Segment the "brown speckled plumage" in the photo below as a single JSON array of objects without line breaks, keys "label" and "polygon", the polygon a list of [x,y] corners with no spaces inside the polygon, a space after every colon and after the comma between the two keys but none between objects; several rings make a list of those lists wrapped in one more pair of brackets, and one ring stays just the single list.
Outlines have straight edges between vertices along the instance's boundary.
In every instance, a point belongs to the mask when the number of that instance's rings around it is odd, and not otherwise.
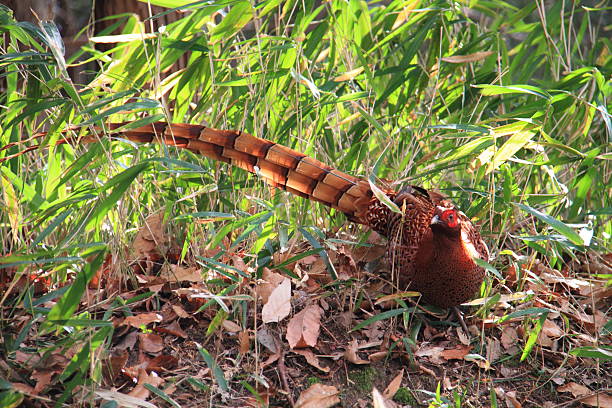
[{"label": "brown speckled plumage", "polygon": [[[113,135],[131,141],[143,143],[156,142],[187,149],[207,157],[226,162],[256,174],[269,184],[305,198],[320,202],[344,213],[351,221],[367,225],[389,239],[388,254],[400,288],[422,292],[425,302],[442,307],[455,306],[467,300],[476,292],[484,277],[484,270],[474,262],[473,257],[488,260],[488,249],[470,220],[442,195],[413,185],[399,192],[388,189],[384,192],[402,209],[402,214],[393,212],[376,198],[366,180],[346,174],[284,146],[237,131],[220,130],[192,124],[169,124],[158,122],[149,125],[120,132]],[[95,142],[99,139],[92,137],[66,137],[57,143]],[[38,148],[31,145],[17,154],[0,158],[1,162]],[[126,124],[109,124],[108,129],[115,130]],[[1,152],[17,143],[13,143],[0,148]],[[43,132],[32,138],[43,137]]]},{"label": "brown speckled plumage", "polygon": [[489,255],[488,248],[470,220],[447,199],[438,193],[411,186],[394,197],[395,202],[402,210],[403,214],[393,214],[387,234],[389,240],[388,253],[392,265],[398,272],[399,287],[421,292],[425,302],[442,307],[451,307],[467,301],[479,288],[486,272],[474,262],[473,257],[488,261]]}]

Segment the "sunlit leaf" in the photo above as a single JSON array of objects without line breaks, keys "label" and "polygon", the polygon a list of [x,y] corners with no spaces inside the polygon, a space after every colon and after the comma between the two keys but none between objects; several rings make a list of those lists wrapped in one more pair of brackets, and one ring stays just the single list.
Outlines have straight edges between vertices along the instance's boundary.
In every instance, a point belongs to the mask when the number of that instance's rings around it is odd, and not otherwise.
[{"label": "sunlit leaf", "polygon": [[544,99],[550,99],[550,94],[542,89],[534,86],[528,85],[514,85],[510,86],[490,85],[475,85],[476,88],[480,88],[482,89],[481,93],[486,96],[491,96],[505,94],[513,94],[518,93],[529,94],[537,96]]},{"label": "sunlit leaf", "polygon": [[584,243],[581,237],[574,229],[570,227],[566,224],[561,221],[525,204],[519,203],[515,203],[515,205],[525,211],[541,220],[563,235],[576,245],[583,245]]}]

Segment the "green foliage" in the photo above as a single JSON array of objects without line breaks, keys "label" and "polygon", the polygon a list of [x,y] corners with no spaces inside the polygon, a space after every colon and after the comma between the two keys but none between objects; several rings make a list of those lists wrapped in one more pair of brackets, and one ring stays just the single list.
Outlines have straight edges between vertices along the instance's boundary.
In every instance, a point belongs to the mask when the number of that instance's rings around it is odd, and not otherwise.
[{"label": "green foliage", "polygon": [[229,391],[228,385],[225,378],[222,370],[214,359],[207,350],[198,345],[198,349],[202,358],[204,359],[206,363],[213,373],[213,375],[220,388],[225,391]]},{"label": "green foliage", "polygon": [[587,357],[599,359],[603,361],[607,361],[612,360],[612,347],[581,347],[572,350],[571,354],[582,357]]},{"label": "green foliage", "polygon": [[[1,64],[9,91],[3,95],[2,144],[14,142],[48,122],[53,132],[41,143],[51,146],[67,123],[81,125],[133,120],[140,112],[173,121],[205,123],[218,127],[244,129],[306,152],[356,174],[368,175],[388,145],[390,153],[376,166],[378,176],[435,187],[456,195],[470,216],[480,218],[496,238],[522,217],[534,215],[542,220],[540,245],[527,240],[524,245],[555,251],[609,244],[612,228],[605,215],[612,209],[605,186],[609,181],[609,154],[607,147],[611,131],[607,100],[610,96],[608,39],[589,36],[597,10],[573,8],[572,19],[560,17],[557,3],[543,21],[535,18],[533,4],[520,8],[504,3],[474,1],[472,16],[444,1],[391,2],[387,7],[373,6],[355,0],[322,5],[264,2],[253,8],[248,2],[233,3],[224,19],[216,21],[213,16],[224,4],[192,3],[192,13],[148,38],[121,37],[110,52],[101,53],[88,46],[83,54],[103,65],[88,85],[72,83],[65,72],[61,40],[52,25],[14,24],[5,13],[3,30],[9,37]],[[252,178],[238,172],[210,174],[217,165],[190,156],[189,161],[199,163],[202,174],[181,170],[168,162],[156,162],[156,172],[147,174],[141,182],[145,193],[110,210],[125,193],[124,184],[101,202],[99,189],[90,184],[95,173],[101,186],[117,173],[117,168],[142,163],[133,149],[114,144],[99,151],[84,164],[71,146],[49,148],[44,170],[35,166],[27,173],[20,172],[20,163],[32,161],[33,157],[9,161],[3,169],[4,203],[28,200],[29,211],[3,216],[16,235],[29,220],[42,229],[73,223],[79,209],[95,206],[84,229],[99,229],[108,210],[111,229],[121,210],[137,225],[139,214],[131,208],[177,202],[181,197],[175,191],[197,191],[196,184],[215,185],[221,193],[250,186]],[[221,206],[207,197],[197,196],[173,205],[176,214]],[[299,204],[286,218],[289,223],[316,219]],[[187,59],[186,69],[162,79],[158,74],[181,58]],[[123,34],[137,34],[144,24],[130,17]],[[152,184],[174,186],[160,189],[157,201],[146,187]],[[593,243],[578,237],[580,232],[595,234]],[[557,231],[561,240],[547,232],[547,224]],[[488,19],[488,25],[479,24],[476,15]],[[525,214],[518,214],[510,204],[516,203]],[[80,185],[80,197],[74,197],[74,185]],[[271,16],[276,12],[283,18],[278,24]],[[23,145],[10,148],[6,153],[16,153]],[[577,30],[574,37],[565,35],[568,30]],[[97,160],[111,153],[112,160]],[[567,239],[577,247],[564,246]],[[171,153],[161,148],[161,157]]]}]

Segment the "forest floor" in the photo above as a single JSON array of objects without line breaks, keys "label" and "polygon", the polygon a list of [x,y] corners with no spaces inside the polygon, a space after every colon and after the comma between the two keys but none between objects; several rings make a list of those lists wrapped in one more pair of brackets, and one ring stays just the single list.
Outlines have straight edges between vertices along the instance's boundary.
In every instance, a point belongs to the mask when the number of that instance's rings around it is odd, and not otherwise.
[{"label": "forest floor", "polygon": [[[126,278],[125,263],[118,254],[109,254],[89,284],[87,295],[81,299],[80,310],[93,318],[111,320],[114,332],[96,352],[97,360],[90,362],[92,376],[98,384],[75,385],[69,398],[74,402],[113,400],[124,406],[227,406],[348,407],[451,406],[562,407],[573,406],[612,407],[610,349],[610,286],[589,276],[610,274],[612,254],[587,253],[561,270],[550,269],[536,258],[526,258],[519,272],[511,265],[501,272],[503,280],[492,278],[493,298],[474,300],[471,306],[463,306],[468,333],[462,329],[455,314],[420,305],[410,293],[394,294],[389,283],[382,239],[370,238],[371,246],[354,246],[342,243],[326,253],[339,278],[332,282],[325,258],[309,249],[307,243],[293,242],[291,249],[274,257],[278,270],[264,269],[261,278],[256,280],[248,257],[237,248],[204,267],[194,259],[178,262],[177,246],[159,244],[169,241],[160,218],[154,215],[136,236],[128,255],[130,276]],[[26,395],[23,406],[48,407],[67,396],[60,391],[70,383],[69,366],[78,358],[81,347],[39,329],[42,321],[32,320],[30,310],[12,309],[11,327],[3,327],[3,338],[21,336],[22,347],[0,362],[0,374]],[[58,300],[57,293],[43,297],[32,307],[52,307]],[[33,285],[39,295],[51,290],[40,272]],[[227,268],[240,273],[245,278],[228,286]],[[210,260],[217,252],[203,249],[199,255]],[[42,344],[47,344],[46,353],[40,353]],[[201,279],[207,270],[207,282]]]}]

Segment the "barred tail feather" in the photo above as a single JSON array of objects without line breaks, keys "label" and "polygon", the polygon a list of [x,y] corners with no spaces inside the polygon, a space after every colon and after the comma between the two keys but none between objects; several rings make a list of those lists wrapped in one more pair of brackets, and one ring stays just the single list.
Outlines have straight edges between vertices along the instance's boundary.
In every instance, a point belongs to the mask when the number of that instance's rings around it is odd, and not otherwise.
[{"label": "barred tail feather", "polygon": [[[107,126],[112,131],[120,131],[112,135],[139,143],[161,143],[186,149],[209,158],[229,163],[259,176],[270,185],[287,191],[302,197],[323,203],[346,214],[351,221],[367,224],[366,214],[373,195],[367,181],[342,172],[294,150],[265,139],[258,138],[247,133],[237,131],[216,129],[200,125],[186,124],[172,124],[156,122],[148,125],[123,131],[119,130],[126,123],[114,123]],[[92,143],[98,141],[93,136],[82,138],[66,138],[59,140],[57,144],[68,143]],[[38,146],[31,146],[14,155],[0,158],[0,162],[38,148]],[[1,151],[16,144],[0,147]],[[42,133],[34,137],[42,137],[46,134]]]}]

